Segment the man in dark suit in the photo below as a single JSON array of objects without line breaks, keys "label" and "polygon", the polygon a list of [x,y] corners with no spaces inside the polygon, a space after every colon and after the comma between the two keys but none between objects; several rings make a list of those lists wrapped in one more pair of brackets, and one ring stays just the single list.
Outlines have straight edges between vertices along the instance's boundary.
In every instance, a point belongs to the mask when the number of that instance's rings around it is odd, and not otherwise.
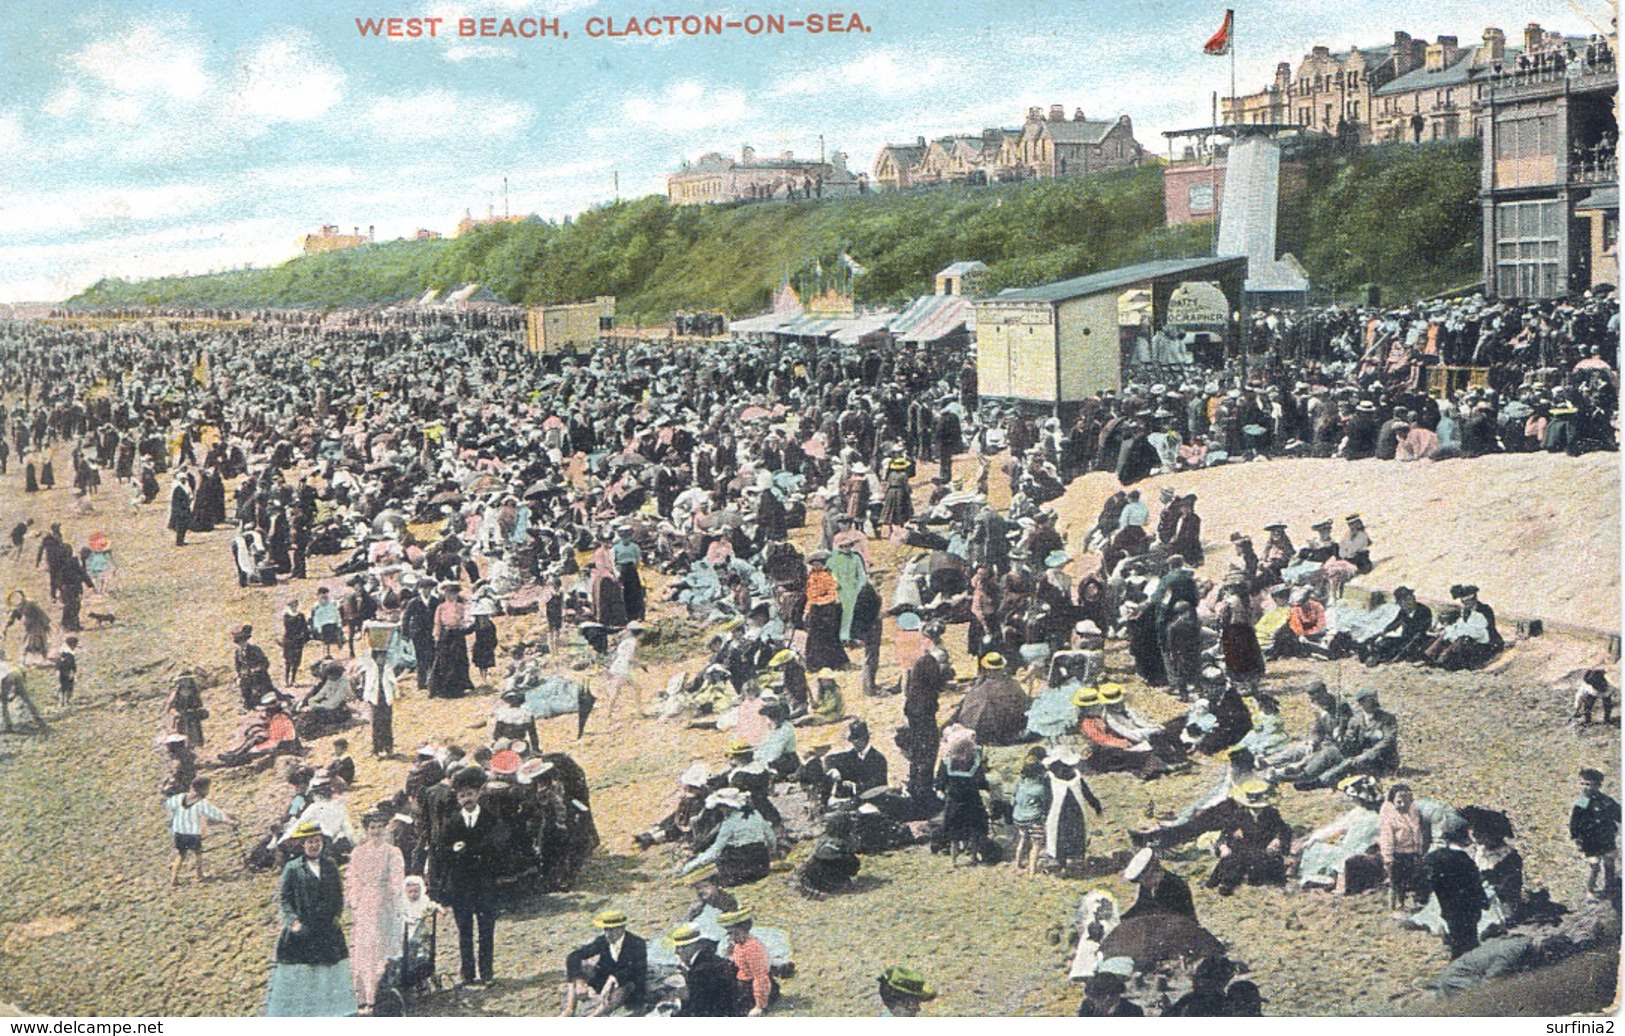
[{"label": "man in dark suit", "polygon": [[588,1013],[588,1017],[602,1016],[620,1007],[625,1007],[635,1013],[640,1012],[644,1002],[647,977],[647,947],[644,939],[627,931],[628,917],[622,910],[610,909],[599,913],[592,923],[602,931],[596,938],[570,952],[566,960],[567,985],[561,1017],[574,1016],[578,1002],[592,993],[597,995],[597,1002]]},{"label": "man in dark suit", "polygon": [[886,786],[888,777],[888,763],[885,757],[872,746],[866,722],[860,718],[851,723],[848,733],[850,747],[842,751],[831,753],[821,759],[814,758],[804,765],[800,778],[821,803],[827,803],[837,773],[839,780],[852,784],[859,795],[874,788]]},{"label": "man in dark suit", "polygon": [[442,822],[434,843],[434,865],[447,903],[452,909],[458,930],[462,980],[465,985],[483,987],[492,981],[495,898],[494,879],[500,848],[506,842],[495,811],[481,806],[480,797],[487,777],[480,767],[471,766],[458,771],[452,782],[458,807]]},{"label": "man in dark suit", "polygon": [[1437,896],[1442,917],[1447,927],[1446,940],[1452,960],[1477,947],[1479,921],[1487,901],[1478,867],[1466,850],[1468,833],[1466,824],[1458,821],[1444,828],[1442,835],[1443,845],[1428,853],[1423,862],[1426,888]]},{"label": "man in dark suit", "polygon": [[683,924],[672,931],[671,936],[683,968],[686,992],[674,1017],[726,1017],[734,1015],[734,1004],[737,991],[737,970],[731,961],[718,955],[716,942],[703,936],[699,928],[691,924]]},{"label": "man in dark suit", "polygon": [[1077,1017],[1144,1017],[1144,1011],[1140,1005],[1123,998],[1126,991],[1126,984],[1120,975],[1109,973],[1098,973],[1085,981],[1085,998],[1079,1005]]},{"label": "man in dark suit", "polygon": [[1131,860],[1123,872],[1124,880],[1139,885],[1139,893],[1135,902],[1121,917],[1125,921],[1133,917],[1161,913],[1181,914],[1195,920],[1196,913],[1190,887],[1184,879],[1166,870],[1155,857],[1153,850],[1147,847],[1141,849]]}]

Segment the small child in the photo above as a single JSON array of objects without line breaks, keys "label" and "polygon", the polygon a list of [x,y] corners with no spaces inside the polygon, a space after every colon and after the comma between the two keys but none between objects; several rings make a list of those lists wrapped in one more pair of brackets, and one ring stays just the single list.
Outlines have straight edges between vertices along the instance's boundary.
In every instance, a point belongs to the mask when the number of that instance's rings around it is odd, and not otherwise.
[{"label": "small child", "polygon": [[59,708],[64,709],[69,707],[74,692],[77,668],[76,651],[78,640],[77,636],[68,636],[63,646],[59,649],[56,665],[59,683]]},{"label": "small child", "polygon": [[1602,721],[1605,726],[1610,723],[1617,699],[1617,689],[1608,683],[1605,671],[1601,669],[1590,669],[1585,671],[1576,689],[1572,720],[1582,726],[1592,724],[1594,708],[1600,703],[1602,710]]},{"label": "small child", "polygon": [[1426,825],[1415,804],[1413,791],[1408,784],[1396,783],[1391,787],[1379,812],[1378,844],[1389,888],[1389,903],[1391,911],[1400,912],[1409,896],[1423,899],[1421,863],[1428,839]]},{"label": "small child", "polygon": [[1036,873],[1037,865],[1046,843],[1045,822],[1050,806],[1050,788],[1042,762],[1031,758],[1024,766],[1012,794],[1012,820],[1017,832],[1012,869],[1019,873],[1026,857],[1026,869],[1029,875]]},{"label": "small child", "polygon": [[423,920],[431,914],[443,914],[445,908],[428,897],[424,878],[415,875],[406,877],[404,883],[404,902],[402,912],[406,941],[415,941]]},{"label": "small child", "polygon": [[346,738],[335,738],[332,744],[333,756],[325,768],[330,778],[342,779],[347,787],[353,785],[355,781],[355,762],[348,754],[349,744]]},{"label": "small child", "polygon": [[210,822],[224,823],[234,828],[238,825],[238,821],[208,802],[207,797],[211,784],[210,777],[199,777],[193,780],[189,791],[172,796],[165,801],[165,808],[170,816],[170,826],[176,854],[171,866],[170,886],[178,884],[178,875],[188,852],[194,857],[196,878],[201,881],[205,878],[202,854],[202,839],[206,824]]}]

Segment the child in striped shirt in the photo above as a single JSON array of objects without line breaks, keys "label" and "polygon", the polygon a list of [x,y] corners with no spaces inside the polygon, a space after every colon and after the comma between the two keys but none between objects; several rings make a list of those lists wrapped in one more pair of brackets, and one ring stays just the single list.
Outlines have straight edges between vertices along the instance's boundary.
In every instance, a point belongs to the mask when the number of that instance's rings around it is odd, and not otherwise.
[{"label": "child in striped shirt", "polygon": [[208,822],[223,823],[234,828],[239,824],[237,820],[206,800],[211,784],[210,777],[199,777],[193,780],[187,792],[171,796],[163,803],[169,815],[175,853],[171,868],[171,886],[176,885],[181,868],[188,852],[194,856],[196,878],[201,881],[205,878],[202,854],[202,837]]}]

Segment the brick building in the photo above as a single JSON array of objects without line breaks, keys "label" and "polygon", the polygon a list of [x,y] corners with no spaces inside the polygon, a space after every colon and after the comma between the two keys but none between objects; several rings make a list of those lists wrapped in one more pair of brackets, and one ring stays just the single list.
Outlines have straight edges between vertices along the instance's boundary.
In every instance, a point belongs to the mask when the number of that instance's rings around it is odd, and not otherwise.
[{"label": "brick building", "polygon": [[1617,73],[1613,42],[1596,36],[1589,40],[1554,40],[1531,24],[1526,32],[1524,53],[1483,75],[1483,155],[1480,198],[1483,209],[1483,266],[1487,294],[1501,297],[1546,298],[1584,290],[1598,283],[1618,284]]},{"label": "brick building", "polygon": [[670,204],[681,205],[783,199],[797,197],[834,197],[855,195],[867,189],[866,180],[848,171],[846,153],[836,151],[826,161],[796,158],[792,152],[785,152],[775,159],[759,159],[752,147],[743,147],[739,160],[715,152],[707,153],[692,163],[685,162],[679,171],[667,176],[667,196]]},{"label": "brick building", "polygon": [[921,136],[912,144],[889,144],[882,148],[874,163],[875,185],[893,190],[927,183],[1000,181],[1060,178],[1134,167],[1150,157],[1134,136],[1132,121],[1126,114],[1112,120],[1089,120],[1079,108],[1068,118],[1062,105],[1052,105],[1046,113],[1041,107],[1031,107],[1021,127],[1013,129],[987,128],[977,135],[953,135],[930,141]]},{"label": "brick building", "polygon": [[1433,43],[1396,30],[1390,44],[1335,52],[1318,44],[1301,59],[1295,71],[1289,62],[1279,62],[1273,82],[1257,92],[1225,100],[1223,122],[1293,124],[1315,134],[1355,136],[1359,143],[1447,140],[1484,134],[1485,78],[1497,64],[1512,66],[1529,56],[1580,44],[1532,23],[1525,28],[1520,45],[1509,46],[1505,32],[1494,26],[1485,29],[1479,42],[1462,47],[1458,36],[1440,35]]},{"label": "brick building", "polygon": [[369,226],[367,235],[361,235],[357,227],[351,235],[340,234],[338,225],[323,225],[319,233],[305,235],[302,239],[302,250],[305,255],[351,248],[370,243],[373,239],[373,228]]}]

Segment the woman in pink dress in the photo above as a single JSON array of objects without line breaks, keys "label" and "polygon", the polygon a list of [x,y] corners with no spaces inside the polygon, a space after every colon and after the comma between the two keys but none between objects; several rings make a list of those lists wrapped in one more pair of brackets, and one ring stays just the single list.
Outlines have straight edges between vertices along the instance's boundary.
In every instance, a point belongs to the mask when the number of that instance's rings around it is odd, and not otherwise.
[{"label": "woman in pink dress", "polygon": [[386,838],[390,815],[375,811],[364,817],[366,837],[354,850],[345,874],[345,901],[351,913],[350,961],[356,998],[361,1015],[371,1015],[379,984],[389,959],[400,954],[403,946],[404,861],[401,851]]}]

